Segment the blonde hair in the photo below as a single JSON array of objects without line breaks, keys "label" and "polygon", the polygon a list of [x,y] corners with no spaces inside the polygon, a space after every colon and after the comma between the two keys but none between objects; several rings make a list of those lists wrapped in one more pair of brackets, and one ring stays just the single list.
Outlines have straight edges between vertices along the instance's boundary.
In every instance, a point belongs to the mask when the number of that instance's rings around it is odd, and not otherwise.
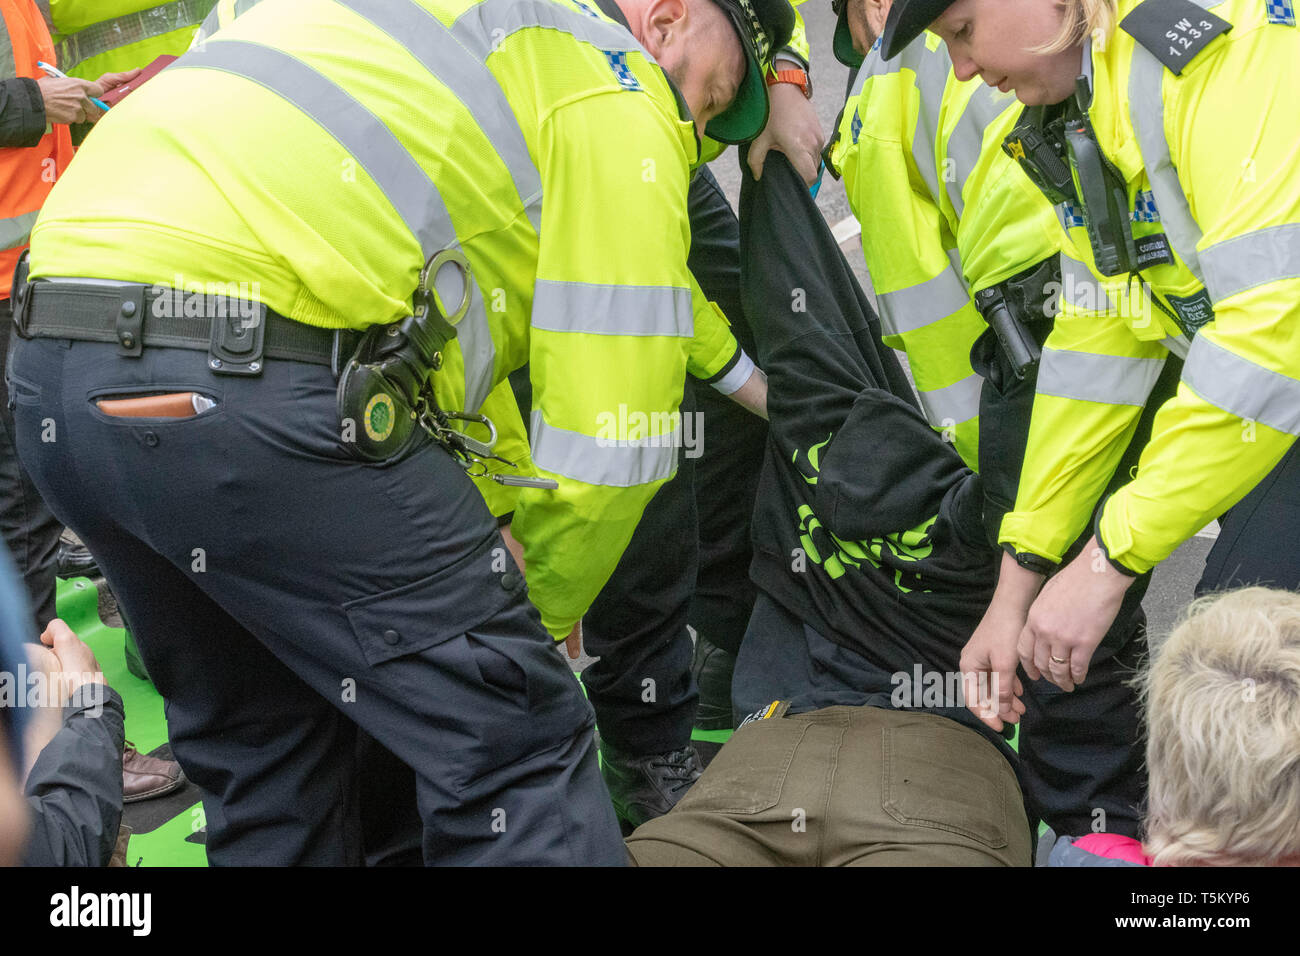
[{"label": "blonde hair", "polygon": [[1268,865],[1300,854],[1300,594],[1255,587],[1212,596],[1196,601],[1138,681],[1148,726],[1147,761],[1150,779],[1144,848],[1155,865]]},{"label": "blonde hair", "polygon": [[1117,14],[1117,0],[1057,0],[1057,5],[1064,8],[1065,14],[1060,32],[1048,43],[1031,49],[1032,53],[1045,54],[1057,53],[1081,44],[1086,38],[1092,37],[1102,44],[1108,40],[1115,26]]}]

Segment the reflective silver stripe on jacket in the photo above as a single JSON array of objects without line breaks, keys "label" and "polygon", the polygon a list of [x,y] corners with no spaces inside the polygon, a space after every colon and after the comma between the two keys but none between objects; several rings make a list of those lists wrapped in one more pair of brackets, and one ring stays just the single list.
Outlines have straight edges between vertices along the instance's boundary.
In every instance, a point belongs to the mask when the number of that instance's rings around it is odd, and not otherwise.
[{"label": "reflective silver stripe on jacket", "polygon": [[39,209],[31,212],[8,218],[0,219],[0,250],[7,250],[26,245],[30,238],[31,229],[34,225],[39,214]]},{"label": "reflective silver stripe on jacket", "polygon": [[971,297],[961,276],[952,266],[927,281],[887,293],[877,293],[882,330],[886,335],[899,335],[911,332],[947,318],[971,302]]},{"label": "reflective silver stripe on jacket", "polygon": [[417,239],[426,257],[456,244],[456,237],[446,208],[437,189],[421,167],[380,119],[334,82],[297,58],[266,45],[237,40],[220,40],[192,50],[174,64],[170,69],[197,68],[215,69],[248,79],[279,95],[317,122],[351,154],[373,179]]},{"label": "reflective silver stripe on jacket", "polygon": [[676,469],[677,454],[675,433],[633,441],[619,441],[592,437],[547,424],[540,409],[533,409],[529,431],[533,463],[541,469],[593,485],[628,487],[670,477]]},{"label": "reflective silver stripe on jacket", "polygon": [[1201,251],[1201,263],[1204,270],[1204,282],[1214,304],[1246,290],[1277,281],[1300,277],[1300,224],[1285,224],[1266,228],[1225,240]]},{"label": "reflective silver stripe on jacket", "polygon": [[59,68],[68,73],[82,62],[103,53],[187,27],[197,27],[211,11],[216,0],[175,0],[151,8],[90,25],[60,40],[57,45]]},{"label": "reflective silver stripe on jacket", "polygon": [[1043,348],[1036,389],[1037,394],[1112,405],[1144,406],[1166,360],[1105,355]]},{"label": "reflective silver stripe on jacket", "polygon": [[485,64],[462,46],[452,34],[431,12],[409,0],[336,0],[373,24],[409,50],[415,58],[453,94],[469,112],[510,173],[521,203],[535,231],[540,231],[542,188],[540,175],[528,151],[524,136],[513,111],[497,80]]},{"label": "reflective silver stripe on jacket", "polygon": [[[1164,128],[1163,81],[1166,67],[1140,43],[1135,43],[1132,57],[1129,88],[1130,119],[1135,132],[1164,230],[1173,249],[1195,276],[1204,283],[1204,275],[1196,248],[1203,235],[1193,216],[1172,161]],[[1221,4],[1225,0],[1191,0],[1203,9],[1209,10]]]},{"label": "reflective silver stripe on jacket", "polygon": [[536,283],[531,320],[532,328],[550,331],[608,335],[693,337],[694,331],[691,289],[668,287],[605,285],[539,279]]},{"label": "reflective silver stripe on jacket", "polygon": [[926,48],[923,38],[909,46],[899,57],[900,66],[914,69],[919,96],[918,112],[912,140],[912,156],[936,203],[940,195],[940,186],[936,164],[938,119],[951,65],[947,55],[935,55]]},{"label": "reflective silver stripe on jacket", "polygon": [[973,374],[951,385],[937,389],[922,391],[918,389],[919,398],[927,419],[932,426],[939,428],[962,423],[978,416],[983,379],[979,374]]},{"label": "reflective silver stripe on jacket", "polygon": [[980,85],[973,93],[947,142],[946,155],[952,166],[953,177],[945,168],[943,173],[950,200],[957,217],[961,217],[964,211],[963,193],[969,177],[978,164],[982,152],[984,137],[989,127],[1002,116],[1014,98],[987,85]]},{"label": "reflective silver stripe on jacket", "polygon": [[[460,247],[449,214],[438,189],[415,159],[379,118],[334,82],[295,57],[271,47],[245,41],[217,39],[193,48],[170,68],[212,68],[248,79],[279,95],[315,121],[337,141],[371,177],[419,243],[425,260],[442,250]],[[483,299],[476,283],[472,283],[469,310],[457,327],[457,340],[464,356],[467,410],[476,411],[491,390],[495,349],[489,332]]]},{"label": "reflective silver stripe on jacket", "polygon": [[1203,400],[1233,415],[1253,420],[1284,433],[1300,435],[1300,381],[1258,365],[1220,346],[1201,334],[1193,339],[1181,379]]},{"label": "reflective silver stripe on jacket", "polygon": [[550,0],[483,0],[461,14],[452,26],[452,32],[472,53],[484,60],[508,37],[519,30],[535,27],[554,29],[568,34],[603,51],[616,52],[641,52],[651,63],[655,62],[628,30],[613,22],[585,15]]},{"label": "reflective silver stripe on jacket", "polygon": [[1061,266],[1062,300],[1079,311],[1096,311],[1111,314],[1116,311],[1102,284],[1084,264],[1068,255],[1061,253],[1059,257]]},{"label": "reflective silver stripe on jacket", "polygon": [[1161,340],[1161,344],[1165,346],[1169,351],[1180,358],[1185,359],[1189,353],[1190,349],[1190,343],[1184,334],[1181,333],[1177,336],[1168,336]]}]

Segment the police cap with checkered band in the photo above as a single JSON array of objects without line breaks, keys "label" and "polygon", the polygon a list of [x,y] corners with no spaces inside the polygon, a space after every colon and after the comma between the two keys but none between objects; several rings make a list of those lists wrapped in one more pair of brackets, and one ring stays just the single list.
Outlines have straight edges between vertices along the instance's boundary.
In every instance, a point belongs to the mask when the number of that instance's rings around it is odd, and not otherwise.
[{"label": "police cap with checkered band", "polygon": [[733,102],[729,108],[709,121],[705,130],[708,136],[722,143],[738,144],[750,141],[762,131],[768,119],[769,103],[765,74],[774,53],[788,43],[795,24],[794,11],[788,0],[714,0],[728,17],[738,33],[746,59],[746,72]]}]

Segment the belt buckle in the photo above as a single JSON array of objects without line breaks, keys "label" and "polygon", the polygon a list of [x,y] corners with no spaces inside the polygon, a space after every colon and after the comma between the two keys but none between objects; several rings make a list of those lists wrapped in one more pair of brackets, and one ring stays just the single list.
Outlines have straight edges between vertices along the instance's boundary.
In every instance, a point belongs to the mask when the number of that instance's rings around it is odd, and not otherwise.
[{"label": "belt buckle", "polygon": [[[214,374],[242,376],[256,376],[261,374],[264,363],[264,341],[267,322],[267,307],[261,302],[224,297],[224,304],[236,303],[233,315],[228,307],[214,309],[219,315],[213,314],[209,348],[209,367]],[[243,307],[251,302],[255,306],[254,315],[245,316]],[[217,299],[218,305],[222,304],[222,299]]]}]

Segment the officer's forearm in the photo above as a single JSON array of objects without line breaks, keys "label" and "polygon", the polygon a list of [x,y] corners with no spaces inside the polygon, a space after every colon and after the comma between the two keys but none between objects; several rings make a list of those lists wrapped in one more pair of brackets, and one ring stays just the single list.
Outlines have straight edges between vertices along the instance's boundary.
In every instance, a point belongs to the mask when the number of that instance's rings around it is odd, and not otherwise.
[{"label": "officer's forearm", "polygon": [[766,420],[768,419],[767,406],[767,375],[760,369],[755,367],[746,382],[729,395],[730,398],[754,414]]}]

